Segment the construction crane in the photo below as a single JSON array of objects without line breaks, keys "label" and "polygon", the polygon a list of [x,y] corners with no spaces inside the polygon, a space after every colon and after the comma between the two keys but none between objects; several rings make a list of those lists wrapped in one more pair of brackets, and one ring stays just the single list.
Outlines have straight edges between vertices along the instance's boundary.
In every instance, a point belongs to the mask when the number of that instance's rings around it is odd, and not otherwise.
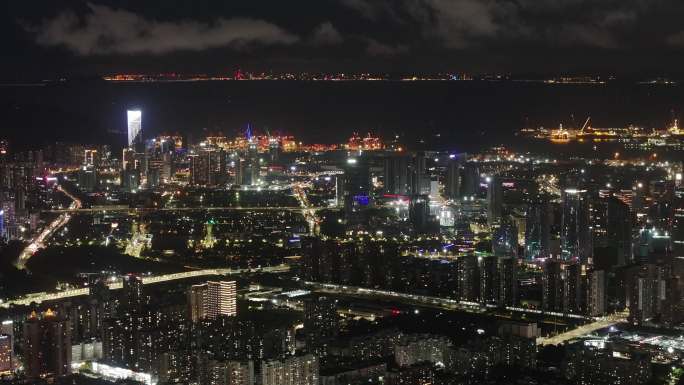
[{"label": "construction crane", "polygon": [[584,131],[587,126],[588,128],[588,125],[590,121],[591,117],[589,115],[580,130],[580,134],[584,134]]}]

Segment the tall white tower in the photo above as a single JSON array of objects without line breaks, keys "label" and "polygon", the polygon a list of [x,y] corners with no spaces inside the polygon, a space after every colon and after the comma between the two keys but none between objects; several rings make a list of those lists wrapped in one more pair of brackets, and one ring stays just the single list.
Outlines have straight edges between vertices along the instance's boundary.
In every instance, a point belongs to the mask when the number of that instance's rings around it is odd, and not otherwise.
[{"label": "tall white tower", "polygon": [[140,110],[128,110],[127,113],[128,145],[129,147],[133,146],[133,145],[137,139],[138,141],[141,134],[142,127],[141,122],[142,118],[142,114]]}]

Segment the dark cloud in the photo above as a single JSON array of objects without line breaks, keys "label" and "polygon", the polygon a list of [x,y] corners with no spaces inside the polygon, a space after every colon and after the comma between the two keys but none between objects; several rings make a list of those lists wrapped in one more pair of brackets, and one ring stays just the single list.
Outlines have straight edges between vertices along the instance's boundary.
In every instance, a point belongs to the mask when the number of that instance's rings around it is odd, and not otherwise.
[{"label": "dark cloud", "polygon": [[43,71],[36,63],[47,53],[52,56],[54,72],[100,72],[125,68],[154,68],[208,71],[228,65],[265,69],[322,70],[337,68],[355,70],[397,70],[431,68],[440,71],[457,67],[477,71],[494,69],[544,71],[551,66],[558,68],[600,69],[658,67],[683,68],[684,32],[680,21],[684,16],[684,3],[680,0],[306,0],[302,2],[284,2],[277,0],[254,0],[247,2],[221,2],[210,0],[165,0],[161,2],[106,0],[74,0],[63,4],[49,0],[21,0],[7,3],[10,12],[0,13],[2,36],[9,37],[4,61],[0,61],[0,73],[22,73],[28,66]]},{"label": "dark cloud", "polygon": [[410,50],[407,46],[399,44],[397,45],[393,45],[380,42],[374,39],[367,39],[367,44],[366,51],[369,55],[374,56],[391,56],[408,52]]},{"label": "dark cloud", "polygon": [[671,35],[666,38],[666,43],[671,46],[679,48],[684,48],[684,31],[680,31]]},{"label": "dark cloud", "polygon": [[393,17],[406,25],[417,25],[417,30],[425,39],[437,42],[449,49],[461,49],[477,46],[485,46],[491,42],[525,43],[530,42],[551,45],[569,45],[615,49],[630,43],[624,36],[626,31],[637,28],[638,20],[651,9],[655,3],[641,0],[490,0],[342,0],[343,4],[357,11],[366,18],[377,18],[391,8]]},{"label": "dark cloud", "polygon": [[245,18],[219,19],[211,23],[203,23],[194,21],[161,22],[144,18],[137,14],[125,10],[115,9],[101,5],[89,4],[90,13],[81,18],[69,11],[61,13],[57,17],[37,26],[27,27],[35,33],[38,44],[49,46],[63,46],[80,55],[103,54],[129,54],[142,53],[161,54],[180,50],[199,51],[211,48],[226,46],[240,47],[251,44],[291,44],[299,41],[298,37],[271,23],[262,20]]},{"label": "dark cloud", "polygon": [[320,45],[337,44],[342,43],[344,39],[340,33],[333,25],[330,21],[326,21],[321,24],[313,31],[312,38],[312,43],[316,45]]}]

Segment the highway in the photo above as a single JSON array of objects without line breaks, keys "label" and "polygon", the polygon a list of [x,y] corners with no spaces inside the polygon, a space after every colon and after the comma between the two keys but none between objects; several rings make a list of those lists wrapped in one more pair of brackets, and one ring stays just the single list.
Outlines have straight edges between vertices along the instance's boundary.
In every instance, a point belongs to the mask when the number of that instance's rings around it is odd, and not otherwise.
[{"label": "highway", "polygon": [[[439,308],[447,310],[462,310],[481,313],[499,308],[494,305],[484,305],[476,302],[462,301],[448,298],[420,295],[383,290],[369,289],[360,287],[311,282],[304,283],[313,290],[333,294],[339,294],[353,296],[376,298],[387,300],[391,300],[423,306]],[[518,312],[530,314],[554,316],[554,317],[578,319],[583,320],[591,320],[591,318],[576,314],[568,314],[552,312],[543,312],[539,310],[515,307],[506,307],[503,309],[513,312]]]},{"label": "highway", "polygon": [[[246,269],[211,269],[195,270],[187,272],[167,274],[163,275],[143,277],[143,284],[153,284],[199,277],[208,276],[223,276],[248,273],[257,273],[261,272],[274,273],[282,273],[290,271],[289,265],[280,265],[267,267]],[[90,292],[88,288],[75,289],[52,293],[33,293],[20,298],[10,300],[6,302],[0,303],[0,307],[7,308],[13,305],[29,305],[34,302],[38,303],[87,295]],[[113,290],[117,290],[122,288],[122,282],[119,280],[108,284],[109,288]]]},{"label": "highway", "polygon": [[[68,211],[65,211],[53,221],[44,228],[29,244],[21,253],[16,266],[20,269],[24,269],[27,261],[33,256],[36,251],[45,247],[45,241],[49,239],[54,233],[68,223],[71,217]],[[69,210],[79,210],[81,207],[81,201],[76,197],[65,190],[60,185],[56,188],[72,200]]]},{"label": "highway", "polygon": [[[449,310],[455,310],[483,314],[487,313],[491,309],[478,303],[462,301],[446,298],[411,294],[349,286],[304,281],[304,284],[313,291],[324,293],[385,300],[418,306]],[[153,284],[207,276],[223,276],[239,274],[264,272],[271,273],[282,273],[290,271],[290,266],[282,264],[277,266],[246,269],[207,269],[153,276],[143,277],[143,285]],[[626,313],[617,313],[612,315],[596,319],[592,322],[585,324],[566,332],[550,337],[541,337],[537,339],[537,343],[543,346],[560,344],[617,324],[626,322]],[[7,308],[13,305],[26,305],[88,295],[89,288],[75,289],[52,293],[35,293],[19,298],[0,303],[0,307]],[[541,313],[535,310],[507,307],[505,310],[535,314]],[[117,290],[122,288],[122,282],[118,280],[108,285],[110,289]],[[574,318],[585,318],[577,315],[564,315]]]},{"label": "highway", "polygon": [[552,337],[540,338],[537,342],[543,346],[552,345],[556,345],[584,336],[588,335],[598,330],[606,328],[621,323],[627,322],[626,318],[627,314],[623,313],[617,313],[615,314],[600,318],[590,323],[582,325],[572,330],[557,335]]},{"label": "highway", "polygon": [[309,226],[309,230],[311,235],[315,235],[318,233],[317,228],[320,221],[316,214],[316,208],[312,207],[310,203],[306,194],[306,185],[295,184],[293,187],[293,191],[294,195],[299,202],[304,216],[307,221]]},{"label": "highway", "polygon": [[[418,295],[348,286],[313,282],[303,282],[313,291],[325,293],[377,299],[400,302],[405,304],[450,310],[457,310],[475,313],[486,313],[491,306],[484,306],[478,303],[462,301],[446,298]],[[618,313],[604,317],[594,319],[575,314],[543,313],[538,310],[513,307],[506,307],[505,310],[539,315],[543,314],[556,317],[562,317],[594,321],[557,335],[549,337],[541,337],[537,339],[537,343],[544,346],[560,344],[573,339],[588,335],[594,332],[617,324],[626,322],[626,314]]]},{"label": "highway", "polygon": [[316,211],[327,209],[330,207],[312,207],[290,206],[255,207],[244,207],[227,206],[223,207],[192,207],[170,208],[129,208],[115,207],[107,208],[103,207],[97,208],[73,208],[63,209],[45,210],[42,212],[67,214],[74,213],[94,213],[117,212],[129,212],[134,213],[145,212],[168,211],[174,212],[191,211],[292,211],[305,212],[313,210]]}]

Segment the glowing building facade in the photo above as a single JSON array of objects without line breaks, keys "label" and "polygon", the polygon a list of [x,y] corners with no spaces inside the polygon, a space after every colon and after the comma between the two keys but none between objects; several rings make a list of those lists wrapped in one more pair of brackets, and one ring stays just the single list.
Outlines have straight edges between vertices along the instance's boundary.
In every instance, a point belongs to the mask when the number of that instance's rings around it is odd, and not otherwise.
[{"label": "glowing building facade", "polygon": [[128,142],[128,146],[131,147],[140,139],[142,128],[142,112],[139,110],[127,110],[127,122]]}]

